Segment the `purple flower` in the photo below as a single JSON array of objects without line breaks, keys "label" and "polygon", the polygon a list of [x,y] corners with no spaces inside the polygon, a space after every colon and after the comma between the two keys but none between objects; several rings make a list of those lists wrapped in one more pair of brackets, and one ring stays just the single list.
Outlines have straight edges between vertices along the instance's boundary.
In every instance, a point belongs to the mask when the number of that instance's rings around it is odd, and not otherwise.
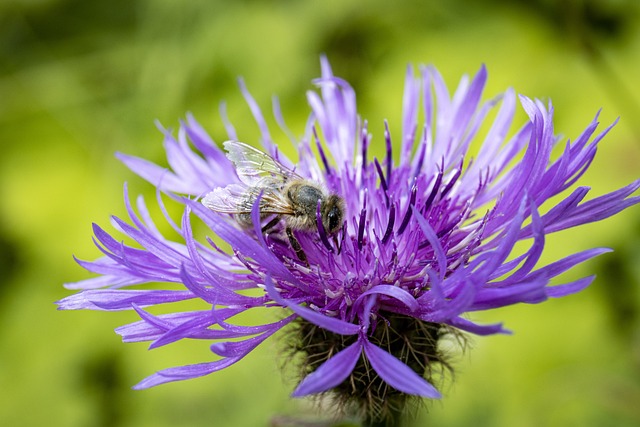
[{"label": "purple flower", "polygon": [[[596,135],[597,116],[575,140],[563,142],[554,135],[552,106],[521,96],[518,101],[530,119],[508,137],[517,102],[513,89],[488,102],[480,103],[487,76],[483,66],[471,81],[465,76],[452,97],[434,67],[421,67],[417,76],[408,67],[403,104],[402,134],[392,137],[385,122],[383,159],[372,158],[369,153],[373,138],[357,114],[355,93],[348,83],[333,75],[327,60],[322,59],[322,77],[314,81],[320,91],[307,94],[312,113],[304,136],[296,142],[298,161],[286,159],[274,141],[261,112],[242,84],[242,90],[261,131],[261,145],[270,167],[245,154],[232,154],[243,144],[227,143],[229,159],[190,115],[175,136],[165,131],[165,144],[170,170],[132,156],[118,155],[125,164],[185,208],[179,225],[170,218],[159,195],[158,202],[181,241],[170,241],[157,230],[141,196],[134,209],[124,188],[129,221],[113,217],[114,226],[138,245],[127,245],[94,224],[95,242],[105,256],[95,261],[77,261],[98,277],[66,285],[83,291],[57,302],[60,309],[135,310],[142,320],[116,329],[125,342],[149,341],[153,349],[185,338],[209,340],[218,360],[158,371],[134,387],[138,389],[206,375],[236,363],[273,334],[287,327],[286,343],[303,376],[293,394],[297,397],[330,391],[369,417],[381,417],[412,395],[438,399],[441,395],[433,384],[434,367],[449,366],[438,344],[444,336],[458,336],[460,331],[483,335],[509,332],[500,324],[479,325],[467,319],[467,313],[521,303],[537,303],[581,291],[592,282],[593,276],[553,286],[550,280],[576,265],[609,250],[602,248],[590,249],[537,268],[547,234],[606,218],[640,201],[633,193],[640,187],[640,180],[612,193],[583,202],[590,188],[582,186],[568,191],[592,163],[597,145],[612,126]],[[291,219],[303,216],[299,211],[267,210],[274,200],[290,205],[292,195],[281,176],[319,186],[324,197],[333,194],[343,201],[343,226],[328,231],[321,201],[305,214],[306,227],[292,225]],[[250,309],[270,307],[280,315],[254,327],[233,324],[233,317]],[[193,299],[205,302],[204,310],[153,315],[145,307]],[[144,289],[136,285],[161,282],[178,284],[166,290]],[[499,109],[483,138],[478,133],[493,108]],[[196,238],[193,231],[196,220],[211,230],[206,237]],[[230,140],[238,141],[235,129],[224,118]],[[550,154],[560,142],[564,148],[556,160]],[[531,242],[524,251],[514,251],[516,242]],[[565,192],[559,202],[546,203],[550,198]],[[277,107],[275,117],[287,132]],[[230,250],[220,249],[219,241],[225,241]],[[219,208],[226,199],[229,210]]]}]

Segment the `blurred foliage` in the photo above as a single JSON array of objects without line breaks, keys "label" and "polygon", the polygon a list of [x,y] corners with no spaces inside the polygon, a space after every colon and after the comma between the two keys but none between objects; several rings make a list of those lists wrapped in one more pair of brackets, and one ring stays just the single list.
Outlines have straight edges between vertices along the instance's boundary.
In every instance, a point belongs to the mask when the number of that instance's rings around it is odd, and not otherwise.
[{"label": "blurred foliage", "polygon": [[[382,120],[389,119],[393,133],[399,130],[403,78],[406,64],[434,63],[452,88],[463,73],[474,73],[483,62],[489,67],[488,99],[511,85],[520,93],[555,101],[556,131],[574,139],[600,107],[604,125],[621,116],[621,121],[600,147],[600,154],[581,183],[592,186],[594,196],[617,188],[638,177],[640,153],[640,18],[637,0],[506,0],[308,1],[158,1],[3,0],[0,4],[0,303],[0,426],[266,426],[312,414],[307,403],[288,399],[293,383],[282,380],[272,344],[267,344],[235,366],[205,378],[145,391],[130,390],[139,379],[163,367],[210,360],[207,344],[184,342],[147,353],[144,345],[123,345],[110,329],[136,319],[132,313],[56,312],[52,302],[69,294],[60,284],[89,277],[72,260],[71,253],[87,260],[99,256],[90,239],[92,221],[107,226],[108,214],[125,215],[120,186],[130,180],[130,192],[154,199],[153,189],[116,161],[112,153],[122,151],[164,163],[160,132],[154,126],[154,119],[171,129],[190,110],[219,142],[226,138],[217,105],[225,99],[230,119],[247,142],[257,141],[258,132],[235,81],[241,74],[255,98],[268,113],[272,94],[278,94],[286,121],[296,135],[302,132],[308,112],[303,95],[319,72],[319,55],[326,52],[337,74],[349,80],[357,91],[360,111],[369,121],[374,141],[381,141]],[[633,209],[605,222],[549,237],[544,262],[593,246],[611,246],[617,251],[566,275],[567,280],[599,271],[599,279],[582,294],[536,306],[518,306],[476,316],[477,320],[504,321],[516,335],[474,339],[473,348],[458,361],[455,382],[445,385],[443,401],[430,403],[414,425],[465,426],[632,426],[640,424],[640,281],[639,210]]]}]

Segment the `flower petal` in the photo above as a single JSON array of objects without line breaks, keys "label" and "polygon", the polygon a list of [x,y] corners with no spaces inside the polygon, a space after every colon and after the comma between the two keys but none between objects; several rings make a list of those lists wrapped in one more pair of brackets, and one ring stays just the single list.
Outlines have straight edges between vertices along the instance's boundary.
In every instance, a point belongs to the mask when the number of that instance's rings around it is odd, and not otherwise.
[{"label": "flower petal", "polygon": [[571,294],[576,293],[584,289],[592,283],[596,276],[590,276],[578,280],[560,285],[550,286],[546,288],[547,296],[555,298],[566,296]]},{"label": "flower petal", "polygon": [[314,371],[303,379],[292,394],[292,397],[302,397],[308,395],[326,391],[342,383],[352,372],[360,356],[362,349],[362,343],[358,340],[331,357]]},{"label": "flower petal", "polygon": [[213,362],[196,364],[170,368],[158,372],[146,378],[134,386],[133,389],[138,390],[144,389],[171,382],[191,379],[207,375],[228,367],[242,359],[241,357],[223,359]]},{"label": "flower petal", "polygon": [[355,304],[362,298],[366,296],[375,294],[380,295],[385,295],[395,299],[402,303],[405,306],[412,312],[414,312],[419,309],[419,305],[415,298],[411,294],[405,290],[396,286],[388,285],[378,285],[361,294]]},{"label": "flower petal", "polygon": [[491,324],[487,325],[480,325],[470,321],[461,317],[457,317],[450,319],[447,323],[457,328],[480,336],[496,334],[498,333],[505,334],[511,334],[512,332],[504,328],[503,327],[502,323]]},{"label": "flower petal", "polygon": [[364,351],[372,367],[384,381],[394,388],[405,393],[436,399],[442,397],[435,387],[429,383],[398,359],[380,348],[364,340]]},{"label": "flower petal", "polygon": [[112,311],[123,310],[129,310],[133,308],[133,304],[140,306],[154,305],[173,302],[183,301],[195,298],[194,294],[188,291],[139,290],[106,290],[87,290],[70,296],[56,302],[59,310],[73,310],[86,309]]},{"label": "flower petal", "polygon": [[276,289],[270,277],[268,275],[265,279],[265,287],[270,297],[277,303],[287,307],[304,319],[332,332],[342,335],[352,335],[358,333],[361,328],[357,325],[353,324],[337,318],[328,316],[313,310],[288,301],[281,297],[279,293]]}]

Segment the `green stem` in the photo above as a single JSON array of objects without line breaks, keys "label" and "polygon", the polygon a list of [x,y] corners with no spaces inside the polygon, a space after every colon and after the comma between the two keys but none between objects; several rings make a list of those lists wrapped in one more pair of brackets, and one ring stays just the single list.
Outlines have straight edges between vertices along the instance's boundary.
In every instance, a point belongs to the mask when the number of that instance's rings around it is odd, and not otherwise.
[{"label": "green stem", "polygon": [[393,411],[393,413],[388,417],[381,420],[375,419],[377,420],[365,420],[362,425],[362,427],[403,427],[402,420],[403,422],[402,412],[397,411]]}]

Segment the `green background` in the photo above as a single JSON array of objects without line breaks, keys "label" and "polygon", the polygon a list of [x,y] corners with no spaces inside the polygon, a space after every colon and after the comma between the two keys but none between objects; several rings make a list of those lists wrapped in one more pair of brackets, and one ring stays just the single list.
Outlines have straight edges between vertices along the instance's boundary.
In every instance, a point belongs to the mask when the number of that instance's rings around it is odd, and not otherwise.
[{"label": "green background", "polygon": [[[304,95],[319,72],[319,54],[326,53],[337,75],[347,78],[357,90],[359,111],[369,121],[375,144],[382,140],[383,119],[389,119],[393,132],[400,128],[402,85],[407,64],[434,63],[453,91],[462,74],[473,74],[484,62],[490,71],[485,100],[510,87],[531,97],[553,100],[556,110],[556,132],[575,139],[600,107],[603,125],[622,118],[600,147],[598,156],[580,184],[593,186],[592,197],[618,188],[638,178],[640,159],[640,10],[636,0],[430,1],[147,1],[3,0],[0,9],[0,426],[268,426],[273,416],[310,414],[308,403],[287,398],[295,383],[282,379],[273,341],[269,341],[239,364],[204,378],[136,392],[129,388],[145,376],[165,367],[212,360],[206,343],[185,342],[148,352],[145,344],[122,344],[112,328],[137,319],[133,313],[57,312],[53,302],[70,294],[61,284],[91,277],[72,260],[72,254],[88,260],[100,255],[91,242],[91,222],[108,227],[110,214],[124,216],[121,185],[128,180],[132,194],[144,193],[152,205],[153,188],[124,167],[112,156],[117,150],[166,164],[156,120],[174,129],[189,110],[219,143],[226,138],[217,107],[223,99],[240,136],[247,142],[257,142],[258,132],[235,81],[242,75],[251,92],[269,116],[272,95],[278,94],[288,125],[300,135],[308,113]],[[453,426],[632,426],[640,424],[640,212],[637,207],[607,221],[549,237],[543,263],[593,246],[610,246],[616,250],[563,276],[567,280],[598,272],[598,280],[582,294],[537,305],[521,305],[472,316],[479,321],[505,321],[516,335],[474,338],[467,352],[456,359],[456,380],[443,386],[445,397],[420,414],[414,425]]]}]

